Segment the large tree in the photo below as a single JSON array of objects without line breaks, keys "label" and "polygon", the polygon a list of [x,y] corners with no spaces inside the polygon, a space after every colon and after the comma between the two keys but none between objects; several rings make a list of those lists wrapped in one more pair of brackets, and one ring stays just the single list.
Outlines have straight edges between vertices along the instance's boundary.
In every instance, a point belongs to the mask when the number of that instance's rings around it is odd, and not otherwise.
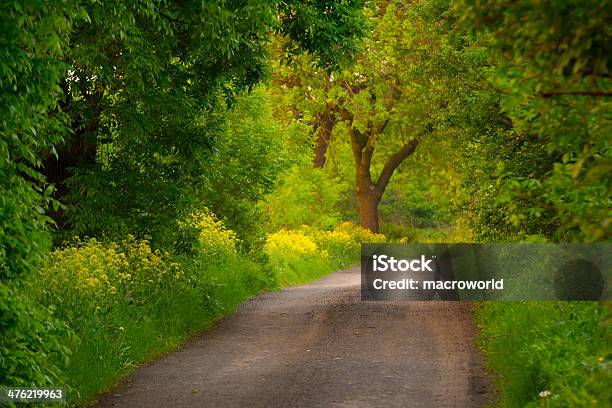
[{"label": "large tree", "polygon": [[280,67],[274,78],[282,92],[279,98],[293,113],[293,118],[310,124],[313,129],[314,156],[313,165],[318,168],[324,165],[330,144],[348,140],[351,146],[355,176],[355,188],[358,196],[361,225],[375,232],[379,230],[379,204],[396,169],[415,152],[418,146],[434,129],[434,125],[448,106],[450,97],[444,85],[459,62],[455,60],[450,47],[446,44],[435,26],[429,26],[423,20],[419,3],[384,2],[372,4],[368,11],[372,27],[353,66],[338,73],[329,73],[314,67],[306,56],[293,67]]}]

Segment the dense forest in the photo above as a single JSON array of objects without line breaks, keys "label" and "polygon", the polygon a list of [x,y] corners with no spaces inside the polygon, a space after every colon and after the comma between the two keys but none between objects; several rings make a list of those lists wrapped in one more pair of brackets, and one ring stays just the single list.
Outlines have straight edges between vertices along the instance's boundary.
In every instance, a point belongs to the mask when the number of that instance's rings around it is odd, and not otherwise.
[{"label": "dense forest", "polygon": [[[0,385],[67,385],[74,404],[90,400],[139,364],[173,348],[257,292],[305,282],[358,261],[361,242],[594,242],[610,240],[612,100],[612,5],[608,0],[506,1],[447,0],[385,1],[352,0],[188,1],[13,1],[0,5]],[[590,302],[492,303],[478,304],[475,317],[481,328],[480,344],[497,379],[501,406],[610,406],[610,304]]]}]

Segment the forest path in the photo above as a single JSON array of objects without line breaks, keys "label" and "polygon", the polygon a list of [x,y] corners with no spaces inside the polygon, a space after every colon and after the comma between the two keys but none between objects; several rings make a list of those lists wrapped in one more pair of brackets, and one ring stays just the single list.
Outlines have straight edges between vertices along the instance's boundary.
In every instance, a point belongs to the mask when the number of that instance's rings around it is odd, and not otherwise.
[{"label": "forest path", "polygon": [[314,283],[262,294],[242,305],[236,313],[222,320],[211,330],[190,341],[184,348],[138,370],[117,389],[100,399],[99,407],[349,407],[476,407],[485,405],[490,398],[491,388],[474,343],[475,327],[471,319],[470,304],[461,302],[360,302],[360,268],[336,272]]}]

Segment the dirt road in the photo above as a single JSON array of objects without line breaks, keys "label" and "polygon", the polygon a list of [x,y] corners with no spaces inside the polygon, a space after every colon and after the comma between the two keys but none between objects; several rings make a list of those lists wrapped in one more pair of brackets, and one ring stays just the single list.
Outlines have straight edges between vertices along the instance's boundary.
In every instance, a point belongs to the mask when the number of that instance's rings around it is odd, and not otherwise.
[{"label": "dirt road", "polygon": [[101,399],[99,407],[153,408],[158,407],[477,407],[484,405],[490,397],[490,387],[473,344],[474,326],[471,320],[468,304],[457,302],[361,302],[359,291],[359,269],[337,272],[311,284],[263,294],[244,304],[237,313],[219,322],[214,329],[196,338],[182,349],[140,369],[118,389]]}]

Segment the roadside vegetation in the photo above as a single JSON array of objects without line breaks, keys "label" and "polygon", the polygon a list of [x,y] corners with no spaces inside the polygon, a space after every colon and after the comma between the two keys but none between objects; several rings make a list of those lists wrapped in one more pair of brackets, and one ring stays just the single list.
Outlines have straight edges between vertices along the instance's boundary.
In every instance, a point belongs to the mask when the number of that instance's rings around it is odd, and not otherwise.
[{"label": "roadside vegetation", "polygon": [[504,407],[563,407],[610,406],[612,395],[609,385],[612,380],[610,365],[610,305],[588,302],[532,302],[485,303],[478,306],[476,314],[481,328],[480,345],[486,351],[490,367],[499,373],[498,388],[502,391],[500,405]]},{"label": "roadside vegetation", "polygon": [[[159,1],[31,2],[16,0],[0,4],[0,386],[68,386],[70,403],[86,403],[141,363],[175,348],[258,292],[303,283],[358,262],[361,242],[597,242],[610,240],[612,44],[608,1],[473,1],[469,0],[369,1],[261,1],[180,3]],[[482,332],[479,343],[498,382],[499,407],[572,407],[611,406],[610,308],[608,303],[483,303],[474,310]]]},{"label": "roadside vegetation", "polygon": [[192,335],[208,327],[218,318],[233,311],[239,304],[258,292],[310,281],[332,271],[359,263],[359,243],[363,240],[372,241],[386,238],[347,223],[334,231],[323,231],[310,228],[306,231],[280,231],[270,235],[264,249],[270,263],[257,262],[239,252],[239,239],[209,212],[198,212],[189,217],[189,222],[180,224],[185,236],[189,236],[190,248],[182,248],[189,254],[179,256],[153,249],[148,240],[138,240],[130,234],[124,241],[99,241],[94,238],[70,243],[51,252],[43,265],[23,288],[23,295],[49,310],[48,324],[56,328],[56,343],[45,363],[62,369],[61,377],[68,387],[72,402],[86,401],[115,384],[118,378],[128,373],[140,363],[178,346]]}]

